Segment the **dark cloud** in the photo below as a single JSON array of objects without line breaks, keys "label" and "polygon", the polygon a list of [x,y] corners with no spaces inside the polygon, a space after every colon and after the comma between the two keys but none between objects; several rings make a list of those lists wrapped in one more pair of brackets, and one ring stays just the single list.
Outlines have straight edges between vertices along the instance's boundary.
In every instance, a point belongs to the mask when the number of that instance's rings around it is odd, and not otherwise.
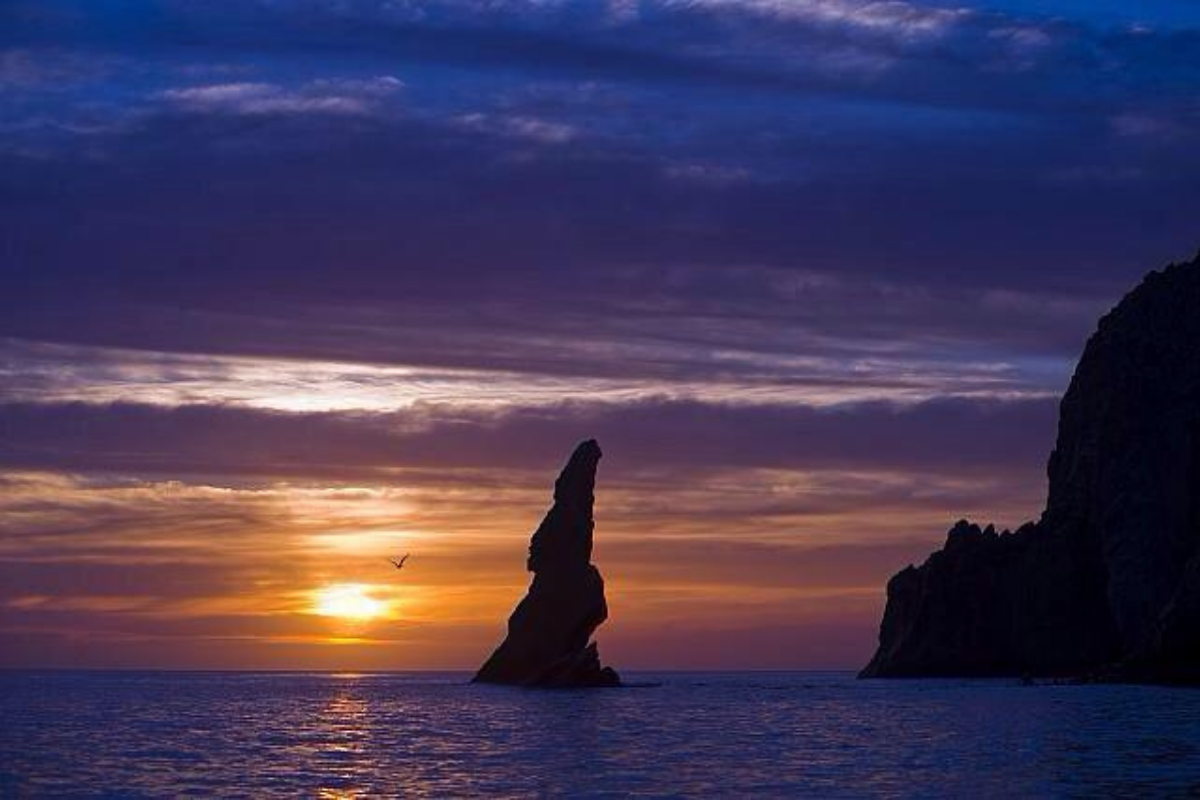
[{"label": "dark cloud", "polygon": [[[881,167],[872,183],[850,175],[843,181],[697,184],[672,178],[659,158],[590,150],[537,154],[530,160],[506,161],[505,144],[473,131],[415,121],[207,118],[156,116],[133,138],[122,136],[110,161],[17,162],[6,172],[10,225],[4,238],[18,268],[8,275],[0,331],[16,337],[202,352],[248,353],[593,374],[658,369],[689,359],[688,372],[714,372],[713,348],[821,356],[870,342],[904,343],[928,351],[954,343],[953,359],[1002,358],[1008,353],[1071,354],[1115,291],[1069,265],[1047,275],[1043,249],[1014,235],[1005,220],[1022,205],[1068,206],[1094,186],[1031,183],[1018,194],[962,198],[972,174],[919,164],[920,155],[892,154],[909,167]],[[629,347],[673,345],[669,360],[628,358]],[[955,248],[950,239],[984,240],[1004,238],[995,249]],[[992,287],[1016,286],[1015,302],[994,304]],[[1066,223],[1048,212],[1038,224],[1060,236]],[[905,197],[937,173],[939,185],[926,185],[919,205]],[[1031,286],[1033,271],[1045,278],[1042,287]]]},{"label": "dark cloud", "polygon": [[[1095,317],[1136,274],[1190,251],[1200,183],[1192,168],[1197,35],[1189,30],[1135,31],[983,12],[847,2],[810,7],[763,3],[641,4],[636,15],[619,15],[607,4],[433,4],[400,8],[380,3],[247,4],[217,15],[196,4],[152,3],[114,11],[77,3],[7,4],[2,35],[11,117],[0,130],[0,246],[5,257],[0,332],[19,338],[206,353],[245,353],[576,374],[706,376],[732,369],[717,353],[857,358],[873,348],[904,347],[945,362],[1073,356]],[[1026,374],[1040,388],[1061,389],[1062,364],[1055,378]],[[758,371],[769,380],[789,379],[776,364]]]},{"label": "dark cloud", "polygon": [[9,467],[85,472],[97,470],[162,475],[211,474],[308,477],[314,479],[352,479],[404,468],[552,469],[577,440],[596,435],[625,470],[676,469],[684,472],[730,468],[942,471],[1026,469],[1043,461],[1052,443],[1055,403],[1046,400],[1017,402],[942,400],[903,407],[877,402],[827,409],[777,406],[728,406],[649,400],[624,405],[572,403],[548,408],[482,412],[453,408],[422,407],[396,414],[297,414],[215,406],[160,407],[130,404],[10,404],[0,407],[0,460]]}]

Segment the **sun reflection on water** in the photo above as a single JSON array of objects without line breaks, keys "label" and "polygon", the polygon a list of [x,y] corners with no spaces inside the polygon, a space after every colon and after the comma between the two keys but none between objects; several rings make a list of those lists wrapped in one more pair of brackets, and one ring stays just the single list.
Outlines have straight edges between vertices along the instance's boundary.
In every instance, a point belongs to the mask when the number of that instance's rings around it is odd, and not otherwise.
[{"label": "sun reflection on water", "polygon": [[317,790],[317,797],[323,800],[353,800],[365,796],[360,790],[354,789],[343,789],[326,787],[322,787]]}]

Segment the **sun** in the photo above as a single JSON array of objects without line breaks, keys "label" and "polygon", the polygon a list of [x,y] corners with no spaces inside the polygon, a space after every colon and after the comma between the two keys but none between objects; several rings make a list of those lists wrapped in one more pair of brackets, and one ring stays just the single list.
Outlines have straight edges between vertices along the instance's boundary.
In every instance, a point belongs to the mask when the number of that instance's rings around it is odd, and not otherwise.
[{"label": "sun", "polygon": [[313,611],[320,615],[358,621],[366,621],[383,615],[386,609],[384,603],[370,596],[368,586],[361,584],[338,584],[321,588],[315,594]]}]

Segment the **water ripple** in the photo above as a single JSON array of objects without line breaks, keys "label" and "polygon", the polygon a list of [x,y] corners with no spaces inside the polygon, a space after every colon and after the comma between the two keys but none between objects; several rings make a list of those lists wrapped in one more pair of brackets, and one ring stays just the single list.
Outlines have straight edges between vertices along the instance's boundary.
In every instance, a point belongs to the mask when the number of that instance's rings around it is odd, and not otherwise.
[{"label": "water ripple", "polygon": [[654,688],[581,692],[540,692],[468,685],[463,674],[146,673],[14,672],[0,674],[0,795],[146,796],[215,795],[232,797],[307,796],[336,799],[381,796],[722,796],[818,794],[822,796],[994,796],[1175,795],[1200,792],[1200,692],[1152,687],[1086,686],[1021,687],[1004,681],[861,682],[840,673],[663,674],[633,676],[659,685]]}]

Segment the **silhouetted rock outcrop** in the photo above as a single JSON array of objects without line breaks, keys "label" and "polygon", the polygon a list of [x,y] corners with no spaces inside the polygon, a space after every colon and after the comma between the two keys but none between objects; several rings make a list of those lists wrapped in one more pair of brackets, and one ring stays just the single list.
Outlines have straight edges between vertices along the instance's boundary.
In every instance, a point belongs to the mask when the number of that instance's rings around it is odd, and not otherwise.
[{"label": "silhouetted rock outcrop", "polygon": [[1048,464],[1049,500],[1040,521],[1003,535],[962,521],[952,527],[945,546],[918,568],[909,567],[891,578],[878,651],[861,675],[868,677],[943,675],[1074,675],[1113,679],[1200,682],[1200,255],[1192,262],[1152,273],[1099,323],[1083,354],[1061,406],[1057,444]]},{"label": "silhouetted rock outcrop", "polygon": [[507,638],[480,669],[473,680],[481,682],[547,687],[595,687],[620,685],[619,677],[612,668],[601,666],[596,644],[588,642],[593,632],[607,617],[603,578],[591,563],[595,474],[601,451],[596,441],[588,440],[577,447],[555,484],[554,504],[531,539],[527,568],[535,574],[529,590],[509,619]]}]

